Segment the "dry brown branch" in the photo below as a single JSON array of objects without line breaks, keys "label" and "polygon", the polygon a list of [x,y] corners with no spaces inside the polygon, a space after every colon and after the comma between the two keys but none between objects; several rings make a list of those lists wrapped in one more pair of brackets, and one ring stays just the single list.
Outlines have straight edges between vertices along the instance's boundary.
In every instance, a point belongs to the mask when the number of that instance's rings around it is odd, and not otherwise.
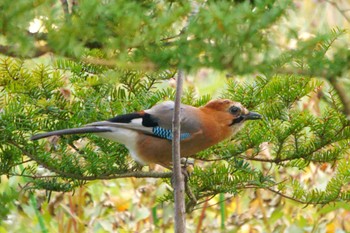
[{"label": "dry brown branch", "polygon": [[11,57],[17,57],[25,59],[36,58],[41,56],[52,51],[51,50],[48,46],[37,46],[31,55],[26,55],[24,56],[17,53],[15,48],[11,46],[8,46],[0,45],[0,54],[2,54]]},{"label": "dry brown branch", "polygon": [[350,97],[348,93],[338,79],[334,78],[329,78],[329,81],[331,85],[332,85],[334,89],[337,93],[344,107],[344,113],[350,121]]},{"label": "dry brown branch", "polygon": [[349,23],[350,21],[350,17],[347,15],[346,14],[347,11],[350,11],[348,10],[341,9],[341,8],[336,1],[326,0],[326,2],[327,2],[336,8]]},{"label": "dry brown branch", "polygon": [[63,11],[64,13],[66,18],[69,17],[69,8],[67,0],[60,0],[62,5]]}]

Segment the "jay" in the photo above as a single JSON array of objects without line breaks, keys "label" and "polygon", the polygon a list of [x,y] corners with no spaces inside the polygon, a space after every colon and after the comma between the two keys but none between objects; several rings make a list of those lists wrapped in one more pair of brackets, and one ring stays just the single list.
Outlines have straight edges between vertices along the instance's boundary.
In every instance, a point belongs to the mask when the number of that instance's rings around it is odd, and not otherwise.
[{"label": "jay", "polygon": [[[31,137],[31,141],[55,135],[59,136],[69,134],[93,133],[100,136],[125,145],[129,151],[133,159],[140,164],[145,165],[154,163],[170,168],[172,161],[172,121],[174,106],[174,102],[170,101],[166,101],[158,104],[149,109],[137,112],[117,116],[108,120],[91,123],[80,128],[75,128],[59,130],[35,135]],[[182,104],[180,108],[181,148],[181,157],[193,157],[196,153],[206,149],[230,137],[239,131],[243,124],[247,120],[254,120],[263,118],[260,114],[248,111],[242,104],[226,99],[218,99],[210,101],[205,105],[199,108],[188,105]]]}]

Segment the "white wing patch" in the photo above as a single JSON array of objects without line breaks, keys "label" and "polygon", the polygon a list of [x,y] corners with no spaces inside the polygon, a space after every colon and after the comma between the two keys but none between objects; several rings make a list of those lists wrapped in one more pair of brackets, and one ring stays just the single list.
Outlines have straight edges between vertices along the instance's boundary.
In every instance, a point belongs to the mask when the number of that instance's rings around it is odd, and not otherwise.
[{"label": "white wing patch", "polygon": [[142,119],[140,118],[136,118],[138,119],[134,119],[129,123],[121,123],[106,121],[97,122],[86,125],[89,126],[108,126],[112,129],[117,128],[121,128],[139,131],[147,133],[152,133],[152,128],[150,127],[146,127],[142,125]]}]

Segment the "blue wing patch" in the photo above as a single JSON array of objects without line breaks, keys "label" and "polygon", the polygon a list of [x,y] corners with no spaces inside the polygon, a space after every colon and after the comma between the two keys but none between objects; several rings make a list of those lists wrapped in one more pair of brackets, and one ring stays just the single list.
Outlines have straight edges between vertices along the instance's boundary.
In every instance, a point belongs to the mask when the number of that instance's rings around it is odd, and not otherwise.
[{"label": "blue wing patch", "polygon": [[[154,127],[152,129],[153,134],[158,137],[170,140],[172,140],[173,136],[172,135],[172,130],[162,128],[158,126]],[[183,133],[181,134],[180,135],[180,140],[183,140],[189,138],[191,136],[190,133]]]}]

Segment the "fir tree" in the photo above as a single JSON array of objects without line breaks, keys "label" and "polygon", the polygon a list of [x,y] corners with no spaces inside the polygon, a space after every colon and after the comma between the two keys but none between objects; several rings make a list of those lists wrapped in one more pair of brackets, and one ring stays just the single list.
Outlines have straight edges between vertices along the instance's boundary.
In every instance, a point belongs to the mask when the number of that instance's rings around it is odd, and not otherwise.
[{"label": "fir tree", "polygon": [[[202,201],[222,193],[237,195],[247,189],[263,189],[304,204],[326,204],[345,201],[349,201],[350,165],[348,161],[350,137],[350,97],[342,83],[342,78],[348,74],[350,53],[344,42],[347,32],[337,28],[324,32],[319,32],[308,39],[299,39],[297,29],[288,27],[286,22],[291,16],[294,5],[292,1],[195,1],[198,5],[198,11],[189,21],[185,29],[186,18],[191,16],[191,1],[16,1],[15,7],[12,1],[5,0],[0,3],[0,54],[0,171],[1,175],[27,177],[26,189],[41,189],[58,192],[70,191],[92,180],[126,177],[144,177],[165,178],[163,182],[170,182],[171,172],[165,171],[161,173],[141,170],[129,156],[125,147],[93,135],[67,136],[46,141],[29,141],[30,136],[38,132],[74,127],[109,118],[114,115],[126,113],[148,108],[161,101],[174,99],[175,90],[161,84],[175,77],[178,67],[191,75],[205,66],[227,74],[227,86],[219,95],[240,102],[249,109],[256,110],[265,117],[261,122],[250,122],[233,138],[202,152],[189,181],[188,212],[197,207]],[[333,175],[324,189],[308,188],[294,173],[301,173],[311,165],[319,166],[326,163],[334,168]],[[181,98],[183,103],[199,106],[207,102],[212,96],[199,96],[189,87]],[[296,41],[296,47],[287,48],[280,44],[282,40],[284,45]],[[34,63],[31,59],[48,54],[53,54]],[[169,201],[173,197],[170,192],[159,201]],[[41,27],[36,31],[30,26],[34,21]],[[314,108],[304,106],[315,100]],[[8,198],[15,198],[16,194],[7,194]]]}]

